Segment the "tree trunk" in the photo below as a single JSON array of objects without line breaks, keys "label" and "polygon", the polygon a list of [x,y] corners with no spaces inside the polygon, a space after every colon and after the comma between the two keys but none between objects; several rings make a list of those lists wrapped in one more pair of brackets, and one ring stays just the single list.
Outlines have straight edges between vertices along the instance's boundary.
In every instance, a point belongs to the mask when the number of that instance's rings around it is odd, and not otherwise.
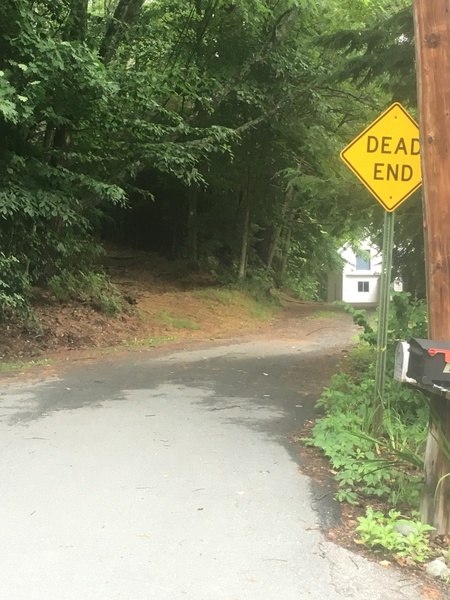
[{"label": "tree trunk", "polygon": [[99,50],[99,54],[104,64],[107,66],[112,59],[123,37],[126,28],[133,24],[139,15],[145,0],[119,0],[117,7],[107,29]]},{"label": "tree trunk", "polygon": [[289,254],[292,231],[293,222],[296,215],[295,211],[292,211],[289,217],[288,223],[284,230],[281,248],[281,254],[277,270],[275,274],[275,280],[277,287],[281,287],[283,284],[286,271],[288,258]]},{"label": "tree trunk", "polygon": [[86,39],[88,11],[88,0],[72,0],[70,13],[66,23],[64,34],[64,39],[68,41],[78,40],[83,41]]},{"label": "tree trunk", "polygon": [[198,200],[199,188],[197,184],[193,183],[188,189],[188,220],[187,224],[188,230],[188,259],[192,261],[198,261]]},{"label": "tree trunk", "polygon": [[[70,12],[66,22],[62,37],[66,41],[70,42],[75,41],[83,42],[86,38],[88,13],[88,0],[72,0],[71,5]],[[48,122],[46,128],[44,136],[43,145],[44,150],[50,149],[50,147],[57,148],[66,148],[68,141],[68,134],[66,125],[55,126],[52,122]],[[57,159],[50,161],[53,166],[57,166]]]},{"label": "tree trunk", "polygon": [[[275,227],[272,238],[267,260],[267,268],[270,269],[279,243],[283,225],[280,225]],[[292,202],[293,192],[289,191],[285,196],[283,203],[281,207],[281,220],[283,223],[287,211]]]},{"label": "tree trunk", "polygon": [[282,226],[278,224],[274,229],[271,242],[267,259],[267,269],[271,269],[273,261],[279,243],[282,230]]},{"label": "tree trunk", "polygon": [[242,234],[241,249],[238,274],[238,280],[243,280],[246,274],[248,255],[248,250],[250,237],[251,215],[250,177],[250,169],[249,167],[247,177],[247,184],[246,191],[244,195]]}]

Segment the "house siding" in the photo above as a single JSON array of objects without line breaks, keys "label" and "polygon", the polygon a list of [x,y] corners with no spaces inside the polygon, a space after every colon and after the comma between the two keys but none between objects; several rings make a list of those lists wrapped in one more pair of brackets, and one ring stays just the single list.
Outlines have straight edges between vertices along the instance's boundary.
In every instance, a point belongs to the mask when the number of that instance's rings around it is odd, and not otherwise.
[{"label": "house siding", "polygon": [[[382,259],[380,253],[377,248],[368,242],[364,242],[361,246],[361,250],[370,254],[370,269],[356,269],[357,258],[355,253],[349,245],[345,245],[339,252],[344,260],[344,267],[342,273],[330,273],[328,280],[328,300],[331,302],[338,300],[342,300],[350,304],[359,305],[364,304],[373,305],[378,303],[379,295],[379,283]],[[360,260],[357,264],[361,264]]]}]

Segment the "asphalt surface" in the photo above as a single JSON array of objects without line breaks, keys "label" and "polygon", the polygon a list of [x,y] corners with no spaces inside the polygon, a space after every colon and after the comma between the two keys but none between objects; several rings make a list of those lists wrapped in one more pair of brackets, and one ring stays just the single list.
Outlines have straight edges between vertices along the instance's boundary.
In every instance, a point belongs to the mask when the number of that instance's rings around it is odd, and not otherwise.
[{"label": "asphalt surface", "polygon": [[299,471],[298,453],[289,436],[314,414],[314,403],[335,365],[350,330],[341,326],[338,331],[329,326],[302,341],[265,339],[164,354],[151,352],[119,361],[101,362],[67,370],[62,376],[31,383],[17,381],[2,385],[0,399],[0,470],[1,504],[0,557],[1,573],[0,598],[7,600],[254,600],[398,600],[422,598],[418,583],[328,542],[320,530],[339,519],[339,507]]}]

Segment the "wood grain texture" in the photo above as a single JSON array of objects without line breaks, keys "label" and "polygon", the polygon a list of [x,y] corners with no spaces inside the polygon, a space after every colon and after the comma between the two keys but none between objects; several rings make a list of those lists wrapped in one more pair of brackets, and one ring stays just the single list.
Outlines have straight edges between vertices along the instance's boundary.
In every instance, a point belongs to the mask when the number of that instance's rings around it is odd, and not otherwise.
[{"label": "wood grain texture", "polygon": [[[419,107],[420,113],[419,120],[421,144],[424,203],[424,220],[427,286],[430,338],[436,340],[450,340],[450,0],[415,0],[414,8]],[[422,519],[435,526],[438,533],[450,533],[450,477],[444,478],[450,471],[450,463],[447,444],[450,439],[450,403],[442,398],[431,397],[432,410],[425,462],[425,481],[421,503]]]}]

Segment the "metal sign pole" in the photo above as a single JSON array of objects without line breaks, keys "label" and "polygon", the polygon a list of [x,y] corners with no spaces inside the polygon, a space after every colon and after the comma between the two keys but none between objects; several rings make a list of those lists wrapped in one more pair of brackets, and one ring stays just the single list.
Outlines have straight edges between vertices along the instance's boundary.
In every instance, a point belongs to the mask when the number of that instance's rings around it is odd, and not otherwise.
[{"label": "metal sign pole", "polygon": [[394,212],[389,212],[385,211],[384,220],[383,242],[382,253],[382,269],[380,281],[379,309],[378,320],[377,343],[377,353],[375,373],[375,390],[373,408],[374,406],[373,434],[380,435],[382,431],[383,415],[383,400],[385,383],[388,327],[391,276],[394,233]]},{"label": "metal sign pole", "polygon": [[[380,285],[377,357],[376,366],[374,403],[374,414],[372,430],[374,435],[381,435],[383,420],[383,401],[385,378],[391,269],[392,263],[394,220],[394,211],[415,191],[421,186],[421,170],[419,128],[417,124],[401,104],[394,103],[340,152],[341,158],[385,209],[383,241],[383,252],[382,273]],[[425,10],[428,3],[415,2]],[[431,129],[430,138],[433,142],[435,127]],[[443,44],[443,51],[448,52],[448,45]],[[450,324],[450,314],[447,310],[448,318]],[[430,67],[429,72],[434,72]],[[448,175],[448,169],[444,172]]]}]

